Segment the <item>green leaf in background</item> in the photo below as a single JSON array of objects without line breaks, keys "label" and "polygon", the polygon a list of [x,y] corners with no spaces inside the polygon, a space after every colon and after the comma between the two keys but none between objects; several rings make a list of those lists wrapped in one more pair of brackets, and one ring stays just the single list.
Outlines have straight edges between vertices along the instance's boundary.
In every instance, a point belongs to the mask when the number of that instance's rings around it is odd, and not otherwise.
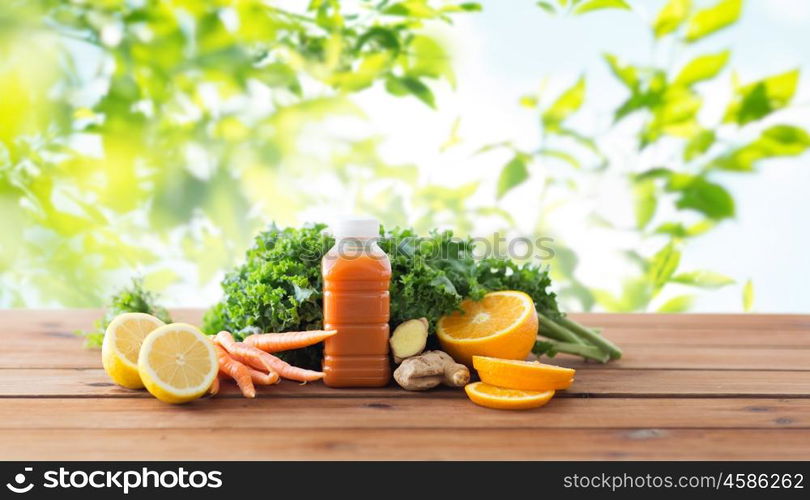
[{"label": "green leaf in background", "polygon": [[339,72],[327,79],[329,83],[339,89],[346,92],[353,92],[367,88],[381,76],[386,74],[390,69],[392,62],[392,58],[390,54],[386,52],[367,54],[359,62],[356,67],[348,70]]},{"label": "green leaf in background", "polygon": [[690,86],[698,82],[711,79],[717,76],[723,69],[727,63],[730,56],[730,50],[726,50],[713,54],[705,54],[694,59],[681,69],[674,81],[674,85],[679,85]]},{"label": "green leaf in background", "polygon": [[543,148],[537,152],[538,155],[547,157],[556,158],[565,162],[577,169],[581,168],[581,164],[577,158],[571,154],[565,151],[557,149]]},{"label": "green leaf in background", "polygon": [[682,284],[704,288],[718,288],[735,283],[735,280],[722,274],[711,271],[703,270],[694,271],[681,273],[673,277],[672,281]]},{"label": "green leaf in background", "polygon": [[625,0],[588,0],[581,3],[574,9],[574,14],[578,15],[597,10],[608,9],[619,9],[630,10],[630,6]]},{"label": "green leaf in background", "polygon": [[575,84],[563,92],[551,106],[543,113],[542,118],[543,125],[548,129],[557,130],[562,122],[581,107],[585,99],[586,85],[584,76],[579,78]]},{"label": "green leaf in background", "polygon": [[614,75],[628,87],[632,89],[636,87],[639,81],[638,76],[638,70],[632,65],[625,64],[616,56],[612,54],[606,53],[602,56],[608,64],[611,71]]},{"label": "green leaf in background", "polygon": [[651,179],[669,179],[673,175],[673,171],[666,168],[660,167],[656,167],[633,175],[633,179],[638,182],[639,181]]},{"label": "green leaf in background", "polygon": [[702,130],[689,139],[684,148],[683,155],[684,160],[688,162],[701,155],[707,152],[714,143],[716,139],[716,133],[712,130]]},{"label": "green leaf in background", "polygon": [[482,10],[482,6],[476,2],[464,2],[459,4],[453,5],[448,5],[441,8],[441,12],[479,12]]},{"label": "green leaf in background", "polygon": [[790,71],[765,78],[738,88],[735,93],[735,97],[727,108],[724,118],[724,123],[735,122],[739,125],[744,125],[762,118],[777,110],[782,109],[790,103],[796,91],[800,73],[798,68]]},{"label": "green leaf in background", "polygon": [[688,21],[685,37],[688,42],[693,42],[718,31],[736,22],[739,18],[742,11],[742,0],[721,0],[713,6],[697,11]]},{"label": "green leaf in background", "polygon": [[536,5],[547,12],[551,14],[556,14],[556,10],[554,6],[554,5],[547,1],[537,1]]},{"label": "green leaf in background", "polygon": [[533,108],[537,107],[538,103],[538,99],[534,96],[527,96],[520,97],[519,102],[520,105],[527,108]]},{"label": "green leaf in background", "polygon": [[497,188],[497,198],[500,199],[510,190],[526,181],[529,177],[529,173],[527,167],[527,162],[528,158],[524,154],[518,153],[502,168],[498,181]]},{"label": "green leaf in background", "polygon": [[651,259],[648,274],[649,278],[654,290],[658,290],[666,284],[677,269],[680,263],[681,253],[676,247],[675,243],[671,241],[654,255]]},{"label": "green leaf in background", "polygon": [[396,96],[413,95],[430,107],[436,109],[435,97],[429,87],[417,78],[408,76],[404,77],[399,77],[391,76],[386,81],[386,90],[391,94]]},{"label": "green leaf in background", "polygon": [[790,125],[774,125],[763,131],[759,138],[747,145],[733,151],[714,160],[711,166],[725,170],[740,171],[746,172],[754,170],[757,162],[770,158],[800,155],[810,148],[810,135],[804,129]]},{"label": "green leaf in background", "polygon": [[653,217],[655,213],[657,205],[656,186],[654,180],[646,180],[644,181],[635,183],[633,187],[633,191],[635,199],[634,209],[636,221],[636,227],[639,229],[644,229]]},{"label": "green leaf in background", "polygon": [[162,291],[170,285],[177,282],[181,277],[172,269],[161,269],[149,273],[144,276],[143,281],[144,289],[151,290],[158,292]]},{"label": "green leaf in background", "polygon": [[692,137],[701,130],[697,117],[702,105],[702,97],[686,87],[670,86],[661,96],[660,100],[656,99],[649,104],[654,118],[645,126],[641,133],[640,149],[655,142],[664,135],[679,137]]},{"label": "green leaf in background", "polygon": [[394,4],[386,8],[383,12],[388,15],[405,16],[420,18],[435,18],[438,12],[429,5],[427,0],[405,0],[405,1]]},{"label": "green leaf in background", "polygon": [[411,39],[406,59],[407,63],[404,69],[409,77],[415,77],[444,78],[454,87],[456,83],[455,76],[451,63],[451,58],[446,49],[442,45],[432,38],[424,35],[417,35]]},{"label": "green leaf in background", "polygon": [[694,295],[679,295],[668,300],[657,309],[657,313],[681,313],[687,311],[692,307],[694,300]]},{"label": "green leaf in background", "polygon": [[746,313],[752,311],[754,302],[754,289],[753,284],[751,279],[748,279],[743,288],[742,295],[743,309]]},{"label": "green leaf in background", "polygon": [[656,38],[658,38],[673,32],[680,26],[687,17],[691,8],[691,0],[669,0],[659,12],[652,25]]},{"label": "green leaf in background", "polygon": [[606,290],[596,289],[592,290],[593,296],[598,304],[604,308],[607,312],[630,312],[642,310],[646,307],[653,295],[649,281],[645,279],[631,279],[624,282],[622,286],[622,293],[618,298]]},{"label": "green leaf in background", "polygon": [[676,238],[687,238],[701,235],[713,228],[716,224],[710,219],[708,219],[694,224],[688,227],[681,223],[669,222],[663,223],[656,228],[653,232],[655,234],[666,234]]},{"label": "green leaf in background", "polygon": [[734,216],[735,212],[735,206],[733,198],[723,186],[711,182],[700,176],[695,176],[688,174],[672,174],[666,186],[666,190],[680,195],[676,202],[676,206],[680,209],[690,209],[698,211],[711,218],[717,220]]}]

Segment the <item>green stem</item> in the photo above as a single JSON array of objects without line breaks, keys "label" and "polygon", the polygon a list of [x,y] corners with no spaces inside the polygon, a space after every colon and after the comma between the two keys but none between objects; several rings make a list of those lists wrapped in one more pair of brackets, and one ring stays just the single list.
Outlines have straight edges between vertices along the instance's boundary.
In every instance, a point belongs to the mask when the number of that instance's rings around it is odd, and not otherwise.
[{"label": "green stem", "polygon": [[560,324],[574,333],[587,342],[597,347],[609,355],[611,359],[619,359],[622,355],[621,349],[603,336],[600,335],[565,317],[559,320]]},{"label": "green stem", "polygon": [[553,339],[569,343],[586,345],[575,333],[560,325],[538,311],[538,317],[540,321],[540,325],[539,329],[540,335]]},{"label": "green stem", "polygon": [[610,359],[608,354],[593,346],[550,340],[551,341],[537,341],[532,351],[538,355],[547,354],[551,357],[558,353],[564,353],[576,355],[602,363],[606,363]]}]

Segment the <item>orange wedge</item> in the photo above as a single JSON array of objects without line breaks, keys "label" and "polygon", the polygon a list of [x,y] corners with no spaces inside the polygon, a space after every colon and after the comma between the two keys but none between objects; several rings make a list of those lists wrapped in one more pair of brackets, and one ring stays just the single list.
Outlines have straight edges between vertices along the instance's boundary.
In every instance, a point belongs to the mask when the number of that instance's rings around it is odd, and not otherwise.
[{"label": "orange wedge", "polygon": [[555,390],[539,391],[527,391],[497,387],[483,382],[475,382],[465,386],[465,391],[470,399],[475,404],[489,408],[513,410],[535,408],[545,405],[555,394]]},{"label": "orange wedge", "polygon": [[574,380],[575,370],[553,365],[543,364],[536,361],[521,361],[500,359],[483,356],[473,356],[473,366],[477,371],[481,380],[486,383],[500,387],[530,391],[562,390],[570,387]]},{"label": "orange wedge", "polygon": [[487,294],[481,301],[464,300],[461,304],[462,311],[441,318],[437,325],[437,335],[443,350],[452,356],[457,362],[472,366],[472,356],[481,355],[507,359],[523,360],[528,356],[535,342],[538,329],[537,315],[533,301],[527,294],[517,291],[501,291]]}]

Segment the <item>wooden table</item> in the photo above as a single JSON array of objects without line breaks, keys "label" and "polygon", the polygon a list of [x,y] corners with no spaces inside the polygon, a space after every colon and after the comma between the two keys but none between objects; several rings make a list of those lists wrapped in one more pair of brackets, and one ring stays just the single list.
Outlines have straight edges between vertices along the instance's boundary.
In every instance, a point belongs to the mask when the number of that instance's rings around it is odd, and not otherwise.
[{"label": "wooden table", "polygon": [[[582,323],[602,326],[606,335],[625,348],[624,359],[602,366],[560,356],[553,362],[577,368],[576,383],[544,407],[520,413],[491,410],[472,405],[460,390],[444,389],[415,394],[396,388],[344,390],[330,389],[319,383],[303,385],[288,382],[260,390],[257,400],[243,400],[230,383],[217,398],[204,398],[184,406],[169,406],[144,393],[113,386],[101,368],[99,350],[86,350],[72,331],[88,327],[100,314],[99,310],[39,311],[0,311],[0,334],[3,338],[0,360],[0,460],[65,459],[104,460],[273,459],[810,459],[810,315],[574,315]],[[177,310],[174,319],[198,323],[201,311]]]}]

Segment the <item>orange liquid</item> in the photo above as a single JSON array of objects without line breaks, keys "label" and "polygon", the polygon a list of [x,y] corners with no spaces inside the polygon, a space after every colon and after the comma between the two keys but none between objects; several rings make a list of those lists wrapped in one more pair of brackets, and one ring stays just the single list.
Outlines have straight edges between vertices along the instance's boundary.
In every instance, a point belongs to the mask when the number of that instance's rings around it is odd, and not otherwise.
[{"label": "orange liquid", "polygon": [[391,275],[390,263],[386,255],[376,247],[372,254],[360,251],[350,254],[345,250],[341,256],[334,248],[324,257],[322,267],[324,282],[324,329],[336,329],[338,333],[325,341],[323,367],[325,385],[333,387],[374,387],[388,385],[391,375],[388,353],[389,327],[389,287]]}]

